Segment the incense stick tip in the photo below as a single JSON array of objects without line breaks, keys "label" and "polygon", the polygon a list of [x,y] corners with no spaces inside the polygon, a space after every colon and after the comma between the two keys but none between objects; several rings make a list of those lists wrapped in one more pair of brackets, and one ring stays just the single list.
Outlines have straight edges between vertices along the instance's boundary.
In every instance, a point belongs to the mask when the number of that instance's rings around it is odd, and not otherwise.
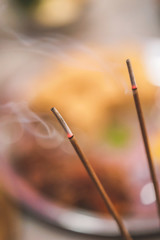
[{"label": "incense stick tip", "polygon": [[52,107],[51,110],[53,112],[55,112],[56,108],[54,107]]},{"label": "incense stick tip", "polygon": [[51,110],[56,117],[60,117],[58,116],[60,115],[58,111],[55,107],[52,107]]},{"label": "incense stick tip", "polygon": [[128,64],[130,64],[130,59],[127,59],[126,62]]},{"label": "incense stick tip", "polygon": [[132,87],[132,90],[136,90],[137,88],[137,87],[134,75],[132,68],[131,62],[130,59],[127,59],[126,62],[129,74]]},{"label": "incense stick tip", "polygon": [[58,120],[63,128],[67,134],[67,136],[70,140],[73,136],[73,134],[69,127],[61,115],[55,107],[52,107],[51,110]]}]

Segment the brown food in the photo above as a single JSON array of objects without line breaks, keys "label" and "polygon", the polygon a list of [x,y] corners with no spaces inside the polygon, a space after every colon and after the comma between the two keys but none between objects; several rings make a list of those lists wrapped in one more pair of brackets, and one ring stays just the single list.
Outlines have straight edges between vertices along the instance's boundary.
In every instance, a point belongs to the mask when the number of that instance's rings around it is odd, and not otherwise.
[{"label": "brown food", "polygon": [[[78,157],[74,154],[65,154],[60,147],[55,150],[46,150],[39,147],[36,143],[31,143],[32,147],[29,149],[24,153],[20,147],[21,152],[15,154],[15,163],[14,165],[17,171],[35,188],[43,195],[50,199],[68,206],[101,212],[106,213],[106,208],[97,190],[87,174]],[[103,184],[106,190],[120,214],[125,215],[131,212],[132,200],[131,191],[129,191],[129,182],[126,181],[128,174],[122,166],[113,161],[113,163],[107,163],[106,155],[100,154],[100,155],[95,151],[87,154],[89,160],[92,164]]]}]

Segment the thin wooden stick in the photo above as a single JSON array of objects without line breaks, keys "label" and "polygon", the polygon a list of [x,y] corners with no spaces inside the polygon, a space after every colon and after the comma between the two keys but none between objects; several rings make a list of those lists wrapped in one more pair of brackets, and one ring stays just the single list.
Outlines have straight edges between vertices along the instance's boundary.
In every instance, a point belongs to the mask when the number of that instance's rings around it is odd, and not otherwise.
[{"label": "thin wooden stick", "polygon": [[156,198],[157,207],[159,218],[160,220],[160,199],[158,181],[156,175],[154,166],[151,154],[148,137],[145,125],[145,123],[141,106],[139,96],[137,87],[134,76],[130,61],[131,60],[127,59],[126,62],[128,69],[129,74],[131,82],[133,95],[135,104],[138,117],[141,130],[143,141],[147,157],[150,173],[151,177],[154,187]]},{"label": "thin wooden stick", "polygon": [[70,129],[60,114],[55,108],[52,108],[51,110],[54,114],[64,129],[67,134],[67,136],[71,143],[77,154],[84,166],[87,172],[94,183],[101,196],[102,197],[107,208],[117,223],[117,224],[122,235],[123,239],[128,240],[132,240],[132,239],[121,218],[110,199],[101,183],[95,172],[90,163],[81,149],[71,130]]}]

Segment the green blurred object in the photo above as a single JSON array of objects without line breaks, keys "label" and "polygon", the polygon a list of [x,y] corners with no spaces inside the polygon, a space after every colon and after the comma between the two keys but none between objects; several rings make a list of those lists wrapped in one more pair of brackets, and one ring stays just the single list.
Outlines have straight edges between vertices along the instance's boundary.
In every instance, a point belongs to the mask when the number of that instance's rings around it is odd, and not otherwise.
[{"label": "green blurred object", "polygon": [[119,147],[123,147],[127,146],[128,142],[130,138],[130,131],[128,127],[120,123],[116,122],[112,122],[104,131],[103,134],[103,139],[108,142],[111,146],[121,148]]},{"label": "green blurred object", "polygon": [[31,9],[37,6],[40,1],[41,0],[14,0],[15,4],[16,4],[20,7],[26,10]]}]

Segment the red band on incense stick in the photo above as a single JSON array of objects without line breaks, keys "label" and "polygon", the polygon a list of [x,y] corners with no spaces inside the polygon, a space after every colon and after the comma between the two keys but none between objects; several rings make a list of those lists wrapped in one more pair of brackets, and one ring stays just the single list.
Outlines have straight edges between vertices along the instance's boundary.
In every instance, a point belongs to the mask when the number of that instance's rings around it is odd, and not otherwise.
[{"label": "red band on incense stick", "polygon": [[73,134],[68,133],[67,135],[68,139],[71,139],[73,136]]},{"label": "red band on incense stick", "polygon": [[137,88],[136,84],[135,86],[134,84],[132,87],[132,90],[136,90]]}]

